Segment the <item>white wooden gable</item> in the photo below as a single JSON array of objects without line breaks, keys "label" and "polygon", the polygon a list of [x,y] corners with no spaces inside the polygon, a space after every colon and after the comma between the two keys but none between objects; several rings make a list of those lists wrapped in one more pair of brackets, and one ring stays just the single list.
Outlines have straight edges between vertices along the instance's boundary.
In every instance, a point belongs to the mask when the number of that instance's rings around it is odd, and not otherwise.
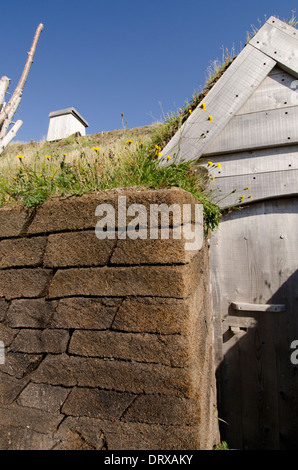
[{"label": "white wooden gable", "polygon": [[[253,200],[284,196],[298,193],[298,50],[298,30],[272,16],[245,47],[203,100],[206,106],[205,110],[199,105],[163,150],[162,157],[177,155],[178,160],[200,160],[199,164],[208,166],[207,161],[211,160],[215,164],[221,162],[221,168],[213,167],[211,173],[215,180],[211,185],[214,195],[214,200],[222,206],[227,206],[239,203],[244,204]],[[208,115],[212,115],[212,123],[208,119]],[[244,195],[244,201],[239,200]],[[252,199],[247,197],[251,194]]]}]

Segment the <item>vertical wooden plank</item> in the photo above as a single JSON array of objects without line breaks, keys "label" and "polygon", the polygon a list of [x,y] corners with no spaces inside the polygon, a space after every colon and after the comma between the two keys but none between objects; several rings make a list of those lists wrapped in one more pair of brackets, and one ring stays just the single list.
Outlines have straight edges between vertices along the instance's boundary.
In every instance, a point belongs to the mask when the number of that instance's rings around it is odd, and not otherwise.
[{"label": "vertical wooden plank", "polygon": [[214,321],[214,331],[215,363],[216,367],[221,363],[223,359],[222,343],[222,339],[223,331],[222,333],[221,300],[220,289],[221,284],[220,275],[221,273],[219,265],[219,255],[218,251],[219,247],[218,230],[216,230],[212,235],[210,242],[210,281],[212,296],[212,309]]}]

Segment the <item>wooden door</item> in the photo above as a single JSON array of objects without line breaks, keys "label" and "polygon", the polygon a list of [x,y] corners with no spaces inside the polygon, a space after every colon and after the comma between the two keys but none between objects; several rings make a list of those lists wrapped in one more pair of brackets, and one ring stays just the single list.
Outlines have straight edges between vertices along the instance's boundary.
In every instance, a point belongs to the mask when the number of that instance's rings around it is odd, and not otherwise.
[{"label": "wooden door", "polygon": [[290,197],[253,203],[224,217],[217,232],[211,239],[211,280],[213,296],[213,307],[215,319],[215,332],[218,390],[218,415],[220,419],[221,439],[226,440],[231,449],[293,449],[298,447],[298,366],[291,363],[291,342],[298,339],[298,197]]}]

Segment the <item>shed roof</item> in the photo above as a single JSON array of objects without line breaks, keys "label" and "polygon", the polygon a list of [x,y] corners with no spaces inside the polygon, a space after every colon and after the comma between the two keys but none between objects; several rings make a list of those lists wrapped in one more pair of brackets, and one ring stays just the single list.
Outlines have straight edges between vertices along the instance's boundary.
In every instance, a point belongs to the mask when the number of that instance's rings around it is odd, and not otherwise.
[{"label": "shed roof", "polygon": [[68,107],[70,108],[67,108],[51,112],[49,115],[50,118],[68,114],[72,114],[74,116],[86,127],[88,127],[88,122],[72,107]]},{"label": "shed roof", "polygon": [[[298,79],[298,32],[295,28],[272,16],[268,20],[248,43],[215,84],[203,100],[206,106],[204,111],[201,102],[165,147],[162,152],[161,160],[168,155],[172,156],[176,155],[176,160],[196,160],[208,152],[208,148],[251,96],[263,81],[277,65]],[[212,123],[207,117],[212,115]]]}]

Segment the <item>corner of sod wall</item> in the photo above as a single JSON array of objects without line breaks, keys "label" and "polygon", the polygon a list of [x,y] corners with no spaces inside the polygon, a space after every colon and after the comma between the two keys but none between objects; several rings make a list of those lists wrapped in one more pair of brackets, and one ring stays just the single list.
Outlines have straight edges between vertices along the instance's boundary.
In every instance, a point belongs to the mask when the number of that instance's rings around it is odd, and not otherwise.
[{"label": "corner of sod wall", "polygon": [[97,239],[95,228],[99,218],[94,214],[98,205],[109,204],[117,209],[118,196],[126,196],[126,205],[141,204],[149,210],[150,204],[196,204],[195,198],[177,187],[170,190],[113,190],[66,198],[53,198],[37,209],[5,206],[0,209],[0,343],[3,347],[0,366],[0,449],[5,450],[93,449],[102,450],[188,450],[211,449],[218,440],[218,421],[216,417],[216,393],[209,283],[208,242],[204,239],[201,249],[186,251],[184,239],[144,239],[118,238],[123,227],[116,226],[116,239]]}]

